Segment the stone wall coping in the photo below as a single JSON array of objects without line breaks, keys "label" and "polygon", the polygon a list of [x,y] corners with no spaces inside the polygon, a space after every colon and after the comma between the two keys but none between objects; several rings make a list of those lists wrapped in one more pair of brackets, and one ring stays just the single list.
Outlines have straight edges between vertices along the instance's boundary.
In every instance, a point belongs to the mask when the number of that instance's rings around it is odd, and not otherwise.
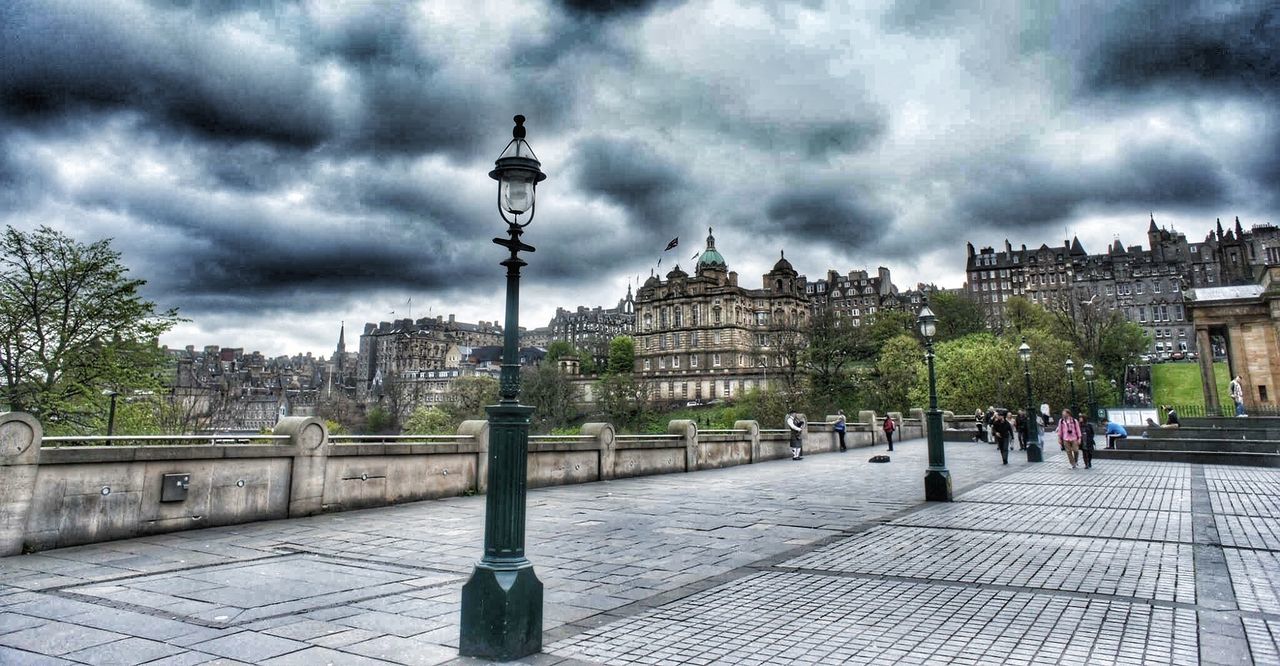
[{"label": "stone wall coping", "polygon": [[273,445],[176,445],[172,446],[147,446],[137,447],[115,446],[82,446],[63,448],[42,448],[40,454],[40,464],[107,463],[114,462],[189,460],[233,458],[273,458],[292,457],[291,451],[285,447]]},{"label": "stone wall coping", "polygon": [[556,452],[579,451],[596,451],[600,449],[596,437],[590,437],[583,441],[561,441],[557,440],[543,441],[535,441],[531,439],[528,444],[528,451],[533,452]]},{"label": "stone wall coping", "polygon": [[403,455],[425,455],[447,453],[474,453],[480,449],[479,444],[473,441],[463,442],[441,442],[437,443],[415,442],[393,443],[384,444],[370,443],[330,444],[326,453],[331,456],[380,456]]},{"label": "stone wall coping", "polygon": [[682,449],[686,447],[682,441],[663,440],[657,441],[634,440],[620,440],[616,442],[616,450],[635,450],[658,449]]}]

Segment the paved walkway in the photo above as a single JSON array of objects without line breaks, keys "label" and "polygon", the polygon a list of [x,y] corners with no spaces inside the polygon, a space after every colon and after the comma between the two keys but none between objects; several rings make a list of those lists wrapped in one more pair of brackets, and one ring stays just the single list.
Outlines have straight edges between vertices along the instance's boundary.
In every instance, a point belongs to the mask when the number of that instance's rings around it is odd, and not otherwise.
[{"label": "paved walkway", "polygon": [[[536,490],[529,494],[529,552],[546,590],[545,652],[526,663],[782,663],[1280,663],[1280,470],[1106,461],[1091,470],[1069,470],[1053,446],[1047,464],[1030,466],[1018,451],[1006,468],[988,444],[948,444],[948,459],[960,502],[920,505],[926,447],[918,440],[901,445],[889,465],[866,462],[881,447],[727,469]],[[0,559],[0,664],[378,664],[479,663],[456,657],[459,591],[480,551],[484,498],[470,497],[292,520],[186,532]]]}]

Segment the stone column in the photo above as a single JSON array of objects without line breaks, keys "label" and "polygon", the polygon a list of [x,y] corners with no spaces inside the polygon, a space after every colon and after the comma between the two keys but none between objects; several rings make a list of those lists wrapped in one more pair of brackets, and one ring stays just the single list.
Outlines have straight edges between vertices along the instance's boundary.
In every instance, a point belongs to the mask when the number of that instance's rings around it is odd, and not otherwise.
[{"label": "stone column", "polygon": [[477,447],[476,480],[474,486],[477,494],[483,494],[487,493],[488,480],[489,424],[487,420],[467,420],[460,424],[457,432],[458,436],[471,436]]},{"label": "stone column", "polygon": [[[1229,356],[1231,360],[1228,371],[1229,376],[1241,375],[1242,387],[1245,392],[1246,399],[1248,399],[1254,382],[1250,372],[1248,351],[1245,327],[1238,323],[1230,327],[1228,337]],[[1233,410],[1230,414],[1234,415],[1234,401],[1232,401]]]},{"label": "stone column", "polygon": [[1198,357],[1202,380],[1203,392],[1207,413],[1215,414],[1219,413],[1220,405],[1215,376],[1213,370],[1213,352],[1210,340],[1209,330],[1207,326],[1196,326],[1197,345],[1199,349]]},{"label": "stone column", "polygon": [[599,454],[598,460],[599,470],[599,480],[609,480],[615,477],[616,452],[615,437],[615,429],[610,423],[585,423],[581,429],[582,434],[596,437]]},{"label": "stone column", "polygon": [[7,412],[0,414],[0,557],[21,554],[27,522],[33,500],[38,471],[42,433],[41,425],[35,418],[25,413]]},{"label": "stone column", "polygon": [[858,413],[858,421],[867,424],[866,431],[870,433],[870,444],[875,445],[877,441],[876,437],[877,429],[877,416],[875,412],[871,410],[860,410]]},{"label": "stone column", "polygon": [[273,434],[290,436],[289,445],[293,450],[289,510],[289,518],[318,514],[323,510],[323,498],[326,479],[328,433],[323,421],[313,417],[285,417],[280,419],[273,430]]},{"label": "stone column", "polygon": [[733,428],[736,430],[743,430],[747,431],[750,442],[750,447],[749,462],[752,463],[758,462],[760,458],[760,446],[759,425],[757,421],[751,420],[741,420],[735,422]]},{"label": "stone column", "polygon": [[697,427],[696,422],[689,420],[671,420],[668,426],[667,434],[677,435],[681,436],[686,453],[686,472],[692,472],[697,470]]}]

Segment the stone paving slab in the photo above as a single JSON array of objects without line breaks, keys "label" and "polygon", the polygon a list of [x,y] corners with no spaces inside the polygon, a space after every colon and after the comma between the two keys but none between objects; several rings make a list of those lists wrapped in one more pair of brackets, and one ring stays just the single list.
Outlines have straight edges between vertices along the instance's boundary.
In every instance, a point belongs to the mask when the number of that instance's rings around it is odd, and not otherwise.
[{"label": "stone paving slab", "polygon": [[[1174,489],[1126,488],[1111,488],[1088,485],[1012,484],[989,484],[957,497],[958,502],[986,502],[1004,504],[1015,504],[1090,507],[1117,509],[1172,511],[1190,511],[1191,495],[1189,490]],[[1083,474],[1091,470],[1073,470]]]},{"label": "stone paving slab", "polygon": [[786,568],[1022,587],[1118,595],[1138,599],[1156,599],[1189,603],[1195,603],[1195,585],[1192,548],[1187,544],[1047,535],[954,530],[899,526],[878,528],[777,565]]},{"label": "stone paving slab", "polygon": [[1214,513],[1219,515],[1226,514],[1261,517],[1272,519],[1280,518],[1280,494],[1268,495],[1211,491],[1210,496]]},{"label": "stone paving slab", "polygon": [[553,654],[610,664],[639,663],[757,664],[801,663],[834,664],[857,663],[1141,663],[1198,664],[1195,611],[1080,597],[1051,596],[976,588],[795,573],[763,572],[641,615],[555,643],[546,649]]},{"label": "stone paving slab", "polygon": [[930,507],[895,520],[890,524],[959,529],[999,529],[1006,532],[1015,532],[1165,541],[1192,543],[1191,517],[1187,513],[1147,510],[1126,510],[1095,507],[1064,507],[1041,505],[1015,505],[969,502],[958,502]]},{"label": "stone paving slab", "polygon": [[1251,550],[1232,548],[1222,548],[1231,578],[1232,586],[1240,608],[1244,610],[1265,612],[1280,615],[1280,552]]},{"label": "stone paving slab", "polygon": [[1280,620],[1267,620],[1246,617],[1242,620],[1251,651],[1254,664],[1258,666],[1280,666]]}]

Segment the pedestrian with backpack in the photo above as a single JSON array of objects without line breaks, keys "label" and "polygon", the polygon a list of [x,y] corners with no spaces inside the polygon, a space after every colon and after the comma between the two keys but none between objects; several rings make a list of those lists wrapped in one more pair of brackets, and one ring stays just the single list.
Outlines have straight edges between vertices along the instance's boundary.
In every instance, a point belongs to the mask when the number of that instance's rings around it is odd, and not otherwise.
[{"label": "pedestrian with backpack", "polygon": [[888,450],[893,452],[893,436],[896,430],[896,424],[891,416],[886,415],[882,426],[888,445]]}]

